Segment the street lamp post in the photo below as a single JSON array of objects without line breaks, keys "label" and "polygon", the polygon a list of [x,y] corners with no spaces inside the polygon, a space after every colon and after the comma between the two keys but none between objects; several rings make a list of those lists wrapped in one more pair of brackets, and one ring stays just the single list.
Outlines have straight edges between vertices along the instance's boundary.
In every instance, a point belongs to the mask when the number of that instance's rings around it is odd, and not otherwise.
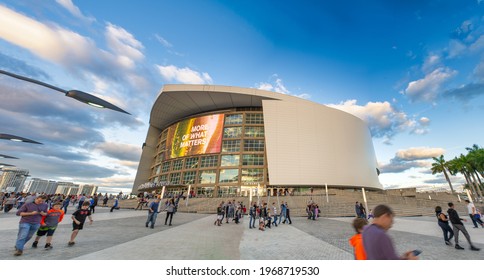
[{"label": "street lamp post", "polygon": [[[35,144],[41,144],[42,146],[42,143],[26,138],[14,135],[8,134],[0,134],[0,139],[6,140],[10,140],[16,142],[23,142]],[[11,156],[10,158],[12,158]]]},{"label": "street lamp post", "polygon": [[92,106],[100,108],[106,108],[120,112],[130,114],[122,109],[106,101],[88,93],[82,91],[76,90],[65,90],[43,82],[36,80],[5,71],[0,69],[0,74],[2,74],[18,79],[40,85],[63,93],[67,96]]},{"label": "street lamp post", "polygon": [[10,156],[2,154],[0,154],[0,158],[15,159],[19,159],[16,157]]}]

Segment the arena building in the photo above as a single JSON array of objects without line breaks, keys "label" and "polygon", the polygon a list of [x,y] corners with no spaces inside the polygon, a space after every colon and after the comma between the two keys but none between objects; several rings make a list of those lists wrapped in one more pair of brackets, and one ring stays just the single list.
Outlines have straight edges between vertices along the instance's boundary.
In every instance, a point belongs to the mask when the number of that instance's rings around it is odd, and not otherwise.
[{"label": "arena building", "polygon": [[369,129],[361,119],[342,111],[293,96],[250,88],[206,85],[165,85],[152,108],[149,127],[133,188],[133,193],[160,191],[176,194],[182,192],[197,196],[254,195],[256,189],[261,195],[317,188],[352,188],[383,189],[378,179],[377,163]]}]

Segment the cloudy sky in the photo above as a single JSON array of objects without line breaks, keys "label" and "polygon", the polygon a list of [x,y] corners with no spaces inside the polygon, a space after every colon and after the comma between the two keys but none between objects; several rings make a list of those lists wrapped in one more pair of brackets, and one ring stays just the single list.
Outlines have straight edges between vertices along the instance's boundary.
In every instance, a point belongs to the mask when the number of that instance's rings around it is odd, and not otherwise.
[{"label": "cloudy sky", "polygon": [[[37,145],[0,141],[0,153],[18,157],[1,161],[30,171],[31,177],[96,184],[106,190],[131,190],[148,126],[151,107],[164,84],[211,84],[258,88],[297,96],[349,112],[365,120],[370,128],[381,172],[380,181],[386,187],[446,187],[445,178],[430,173],[431,158],[443,154],[448,161],[474,144],[483,145],[484,87],[484,0],[417,1],[277,1],[114,1],[32,0],[32,1],[0,1],[0,69],[43,81],[65,89],[76,89],[92,93],[128,111],[131,115],[90,107],[49,89],[0,75],[0,132],[29,138],[44,143]],[[462,177],[452,177],[454,185],[462,184]]]}]

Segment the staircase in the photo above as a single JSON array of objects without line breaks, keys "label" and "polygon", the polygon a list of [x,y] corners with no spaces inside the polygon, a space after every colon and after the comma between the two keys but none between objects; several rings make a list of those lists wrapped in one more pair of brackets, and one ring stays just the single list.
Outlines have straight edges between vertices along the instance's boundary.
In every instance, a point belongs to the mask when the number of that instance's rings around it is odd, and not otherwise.
[{"label": "staircase", "polygon": [[[367,212],[371,209],[380,204],[385,204],[391,207],[397,216],[433,216],[435,212],[434,210],[437,205],[441,206],[446,212],[448,202],[453,202],[461,217],[467,217],[467,209],[463,200],[459,202],[456,195],[452,195],[447,193],[418,193],[413,189],[407,189],[403,190],[367,191],[366,194],[368,207]],[[356,201],[363,202],[363,195],[361,190],[352,190],[328,189],[328,203],[326,199],[326,194],[324,189],[316,189],[312,193],[289,196],[280,196],[260,197],[260,201],[268,202],[270,206],[275,200],[279,211],[281,203],[286,201],[291,211],[291,216],[306,216],[306,206],[311,200],[319,206],[321,217],[355,217],[354,205]],[[209,198],[205,197],[201,198],[196,197],[185,200],[179,200],[178,212],[213,214],[211,213],[216,213],[217,206],[222,202],[232,201],[241,202],[249,209],[249,197],[231,197]],[[134,209],[137,205],[137,199],[121,200],[120,207]],[[483,208],[484,204],[480,203],[475,203],[476,207]],[[258,202],[257,197],[252,197],[252,202]]]}]

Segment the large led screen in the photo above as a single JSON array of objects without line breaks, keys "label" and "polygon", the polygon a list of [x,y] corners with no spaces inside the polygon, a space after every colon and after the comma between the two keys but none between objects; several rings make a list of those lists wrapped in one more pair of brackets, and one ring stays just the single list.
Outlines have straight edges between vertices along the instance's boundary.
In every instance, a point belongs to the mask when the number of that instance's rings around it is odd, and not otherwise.
[{"label": "large led screen", "polygon": [[216,114],[206,116],[188,119],[180,122],[169,127],[167,137],[167,150],[166,157],[171,159],[179,157],[210,153],[220,153],[221,147],[224,118],[224,114]]}]

